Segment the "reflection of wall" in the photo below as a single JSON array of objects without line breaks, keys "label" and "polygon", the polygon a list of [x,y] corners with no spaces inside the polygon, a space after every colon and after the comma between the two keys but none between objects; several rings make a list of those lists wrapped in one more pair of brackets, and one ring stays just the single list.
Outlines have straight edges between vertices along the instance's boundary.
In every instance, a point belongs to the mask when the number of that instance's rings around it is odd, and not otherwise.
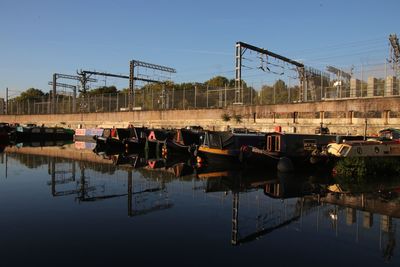
[{"label": "reflection of wall", "polygon": [[321,198],[321,202],[326,203],[332,204],[364,211],[376,214],[380,214],[385,215],[396,218],[400,218],[400,206],[397,202],[393,201],[384,201],[378,198],[374,195],[362,194],[357,195],[347,194],[341,194],[331,193]]},{"label": "reflection of wall", "polygon": [[347,225],[351,225],[355,223],[356,221],[356,209],[352,208],[346,208],[346,223]]},{"label": "reflection of wall", "polygon": [[90,150],[80,150],[74,149],[73,145],[65,145],[61,147],[57,146],[41,147],[22,147],[18,148],[14,146],[12,147],[8,147],[4,150],[9,154],[14,153],[19,154],[23,154],[32,156],[37,155],[51,157],[55,157],[59,158],[70,159],[80,161],[85,161],[104,164],[111,165],[113,164],[111,160],[105,159],[97,155]]},{"label": "reflection of wall", "polygon": [[363,227],[367,229],[371,228],[373,224],[373,213],[364,211],[363,214]]},{"label": "reflection of wall", "polygon": [[8,147],[6,150],[8,156],[17,160],[22,164],[30,168],[37,168],[43,165],[47,165],[51,162],[59,163],[64,162],[71,162],[75,161],[80,162],[84,162],[85,168],[102,173],[107,173],[112,174],[116,171],[117,167],[113,165],[111,160],[107,160],[100,157],[91,151],[86,151],[90,153],[90,154],[85,155],[85,152],[79,151],[70,152],[68,153],[63,149],[59,147],[21,147],[23,148]]}]

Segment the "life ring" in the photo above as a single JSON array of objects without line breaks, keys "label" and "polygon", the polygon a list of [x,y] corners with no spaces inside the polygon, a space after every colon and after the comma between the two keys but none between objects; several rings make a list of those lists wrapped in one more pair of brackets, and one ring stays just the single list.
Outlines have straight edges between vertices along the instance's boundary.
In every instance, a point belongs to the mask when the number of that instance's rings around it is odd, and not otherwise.
[{"label": "life ring", "polygon": [[379,147],[375,147],[374,149],[375,153],[377,153],[378,154],[380,150],[379,151]]},{"label": "life ring", "polygon": [[362,154],[362,148],[361,147],[357,147],[357,150],[356,150],[358,154]]}]

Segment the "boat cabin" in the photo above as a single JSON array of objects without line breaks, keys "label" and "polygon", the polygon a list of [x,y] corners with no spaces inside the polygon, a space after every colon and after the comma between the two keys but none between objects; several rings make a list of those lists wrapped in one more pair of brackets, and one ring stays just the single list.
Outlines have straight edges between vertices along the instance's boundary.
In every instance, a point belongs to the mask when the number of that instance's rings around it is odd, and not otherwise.
[{"label": "boat cabin", "polygon": [[291,156],[305,156],[310,154],[316,150],[322,150],[328,143],[336,142],[338,136],[334,135],[328,135],[306,134],[298,134],[286,133],[275,132],[271,133],[266,133],[266,142],[265,150],[269,153],[280,155]]},{"label": "boat cabin", "polygon": [[210,148],[221,149],[239,149],[243,146],[251,146],[261,148],[265,145],[265,134],[258,134],[254,133],[248,134],[242,134],[229,132],[225,132],[207,131],[204,136],[204,141],[203,139],[202,145]]}]

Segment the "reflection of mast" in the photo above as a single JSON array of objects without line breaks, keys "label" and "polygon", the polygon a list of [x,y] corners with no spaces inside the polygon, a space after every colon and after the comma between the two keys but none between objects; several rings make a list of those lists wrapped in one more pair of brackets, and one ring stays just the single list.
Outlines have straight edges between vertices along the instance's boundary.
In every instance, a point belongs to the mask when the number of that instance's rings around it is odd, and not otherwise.
[{"label": "reflection of mast", "polygon": [[8,155],[9,154],[5,153],[5,178],[7,178],[8,174]]},{"label": "reflection of mast", "polygon": [[140,209],[133,205],[133,196],[135,195],[139,195],[147,193],[160,192],[161,192],[165,189],[165,185],[163,184],[138,191],[134,192],[133,188],[133,184],[132,173],[131,170],[128,174],[128,216],[131,217],[135,216],[142,215],[155,211],[160,210],[171,208],[173,205],[170,203],[158,203],[148,208]]},{"label": "reflection of mast", "polygon": [[[76,189],[60,191],[57,191],[56,186],[63,184],[67,184],[76,180],[76,162],[71,162],[71,171],[62,171],[64,170],[56,171],[56,158],[50,158],[49,166],[48,167],[48,171],[51,177],[51,181],[47,183],[51,186],[51,192],[54,197],[71,195],[76,194],[81,194],[80,198],[85,195],[88,191],[92,191],[96,188],[92,187],[85,187],[85,180],[86,180],[84,167],[81,166],[81,177],[80,184],[81,184],[80,188]],[[71,177],[65,179],[64,174],[71,172]],[[62,175],[62,179],[57,179],[57,174]]]},{"label": "reflection of mast", "polygon": [[232,245],[237,245],[238,241],[238,228],[239,202],[239,194],[238,192],[234,192],[232,198],[233,198],[232,207],[232,230],[231,241]]},{"label": "reflection of mast", "polygon": [[132,184],[132,171],[130,170],[128,170],[128,216],[131,217],[132,215]]},{"label": "reflection of mast", "polygon": [[[387,241],[386,245],[382,250],[382,244],[380,244],[382,251],[385,261],[389,261],[393,255],[393,253],[396,243],[396,235],[395,237],[396,229],[395,224],[393,224],[392,217],[385,215],[381,215],[381,227],[380,232],[381,230],[381,235],[383,234],[387,236]],[[381,237],[381,241],[382,243],[382,239]]]},{"label": "reflection of mast", "polygon": [[[299,220],[301,217],[303,206],[304,201],[300,201],[301,204],[300,211],[296,209],[295,212],[292,217],[270,227],[265,228],[261,228],[261,230],[258,230],[246,236],[239,238],[238,237],[238,212],[239,202],[239,198],[237,195],[237,200],[234,199],[233,204],[234,202],[233,208],[232,231],[232,239],[231,241],[232,245],[236,245],[249,242],[255,240],[260,237],[267,234],[272,232],[277,229],[281,228]],[[235,210],[235,206],[237,207]]]},{"label": "reflection of mast", "polygon": [[255,240],[275,230],[286,226],[296,221],[301,220],[303,216],[313,211],[315,207],[320,205],[319,198],[319,193],[317,196],[318,201],[315,201],[313,197],[304,197],[304,184],[297,182],[295,183],[287,177],[282,176],[279,182],[275,181],[275,183],[267,181],[264,185],[264,194],[272,198],[286,199],[296,197],[297,201],[295,206],[291,213],[286,214],[286,205],[285,208],[285,214],[282,220],[280,219],[280,214],[270,213],[263,216],[259,215],[257,216],[258,220],[261,218],[267,218],[267,220],[262,219],[258,221],[262,225],[258,225],[256,230],[240,238],[239,227],[239,192],[233,192],[232,211],[232,220],[231,245],[237,245]]}]

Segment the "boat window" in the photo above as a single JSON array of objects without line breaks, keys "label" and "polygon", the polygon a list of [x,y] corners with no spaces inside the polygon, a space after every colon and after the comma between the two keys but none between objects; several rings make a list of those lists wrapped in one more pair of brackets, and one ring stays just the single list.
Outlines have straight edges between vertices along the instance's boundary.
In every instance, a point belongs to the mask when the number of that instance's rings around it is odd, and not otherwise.
[{"label": "boat window", "polygon": [[216,148],[221,148],[221,139],[219,135],[217,134],[211,134],[207,137],[209,137],[209,147]]},{"label": "boat window", "polygon": [[272,139],[271,136],[268,136],[267,139],[267,151],[271,151],[271,145],[272,147],[271,143]]},{"label": "boat window", "polygon": [[280,141],[281,137],[280,136],[276,136],[275,141],[275,151],[279,152],[281,150],[280,145],[281,141],[280,143],[281,139]]},{"label": "boat window", "polygon": [[342,146],[342,148],[339,153],[343,156],[346,156],[349,150],[349,147],[347,146]]},{"label": "boat window", "polygon": [[270,151],[280,151],[275,149],[277,148],[277,145],[279,145],[279,150],[280,148],[280,143],[279,141],[281,140],[277,141],[278,137],[279,136],[277,136],[272,135],[267,137],[267,150]]}]

